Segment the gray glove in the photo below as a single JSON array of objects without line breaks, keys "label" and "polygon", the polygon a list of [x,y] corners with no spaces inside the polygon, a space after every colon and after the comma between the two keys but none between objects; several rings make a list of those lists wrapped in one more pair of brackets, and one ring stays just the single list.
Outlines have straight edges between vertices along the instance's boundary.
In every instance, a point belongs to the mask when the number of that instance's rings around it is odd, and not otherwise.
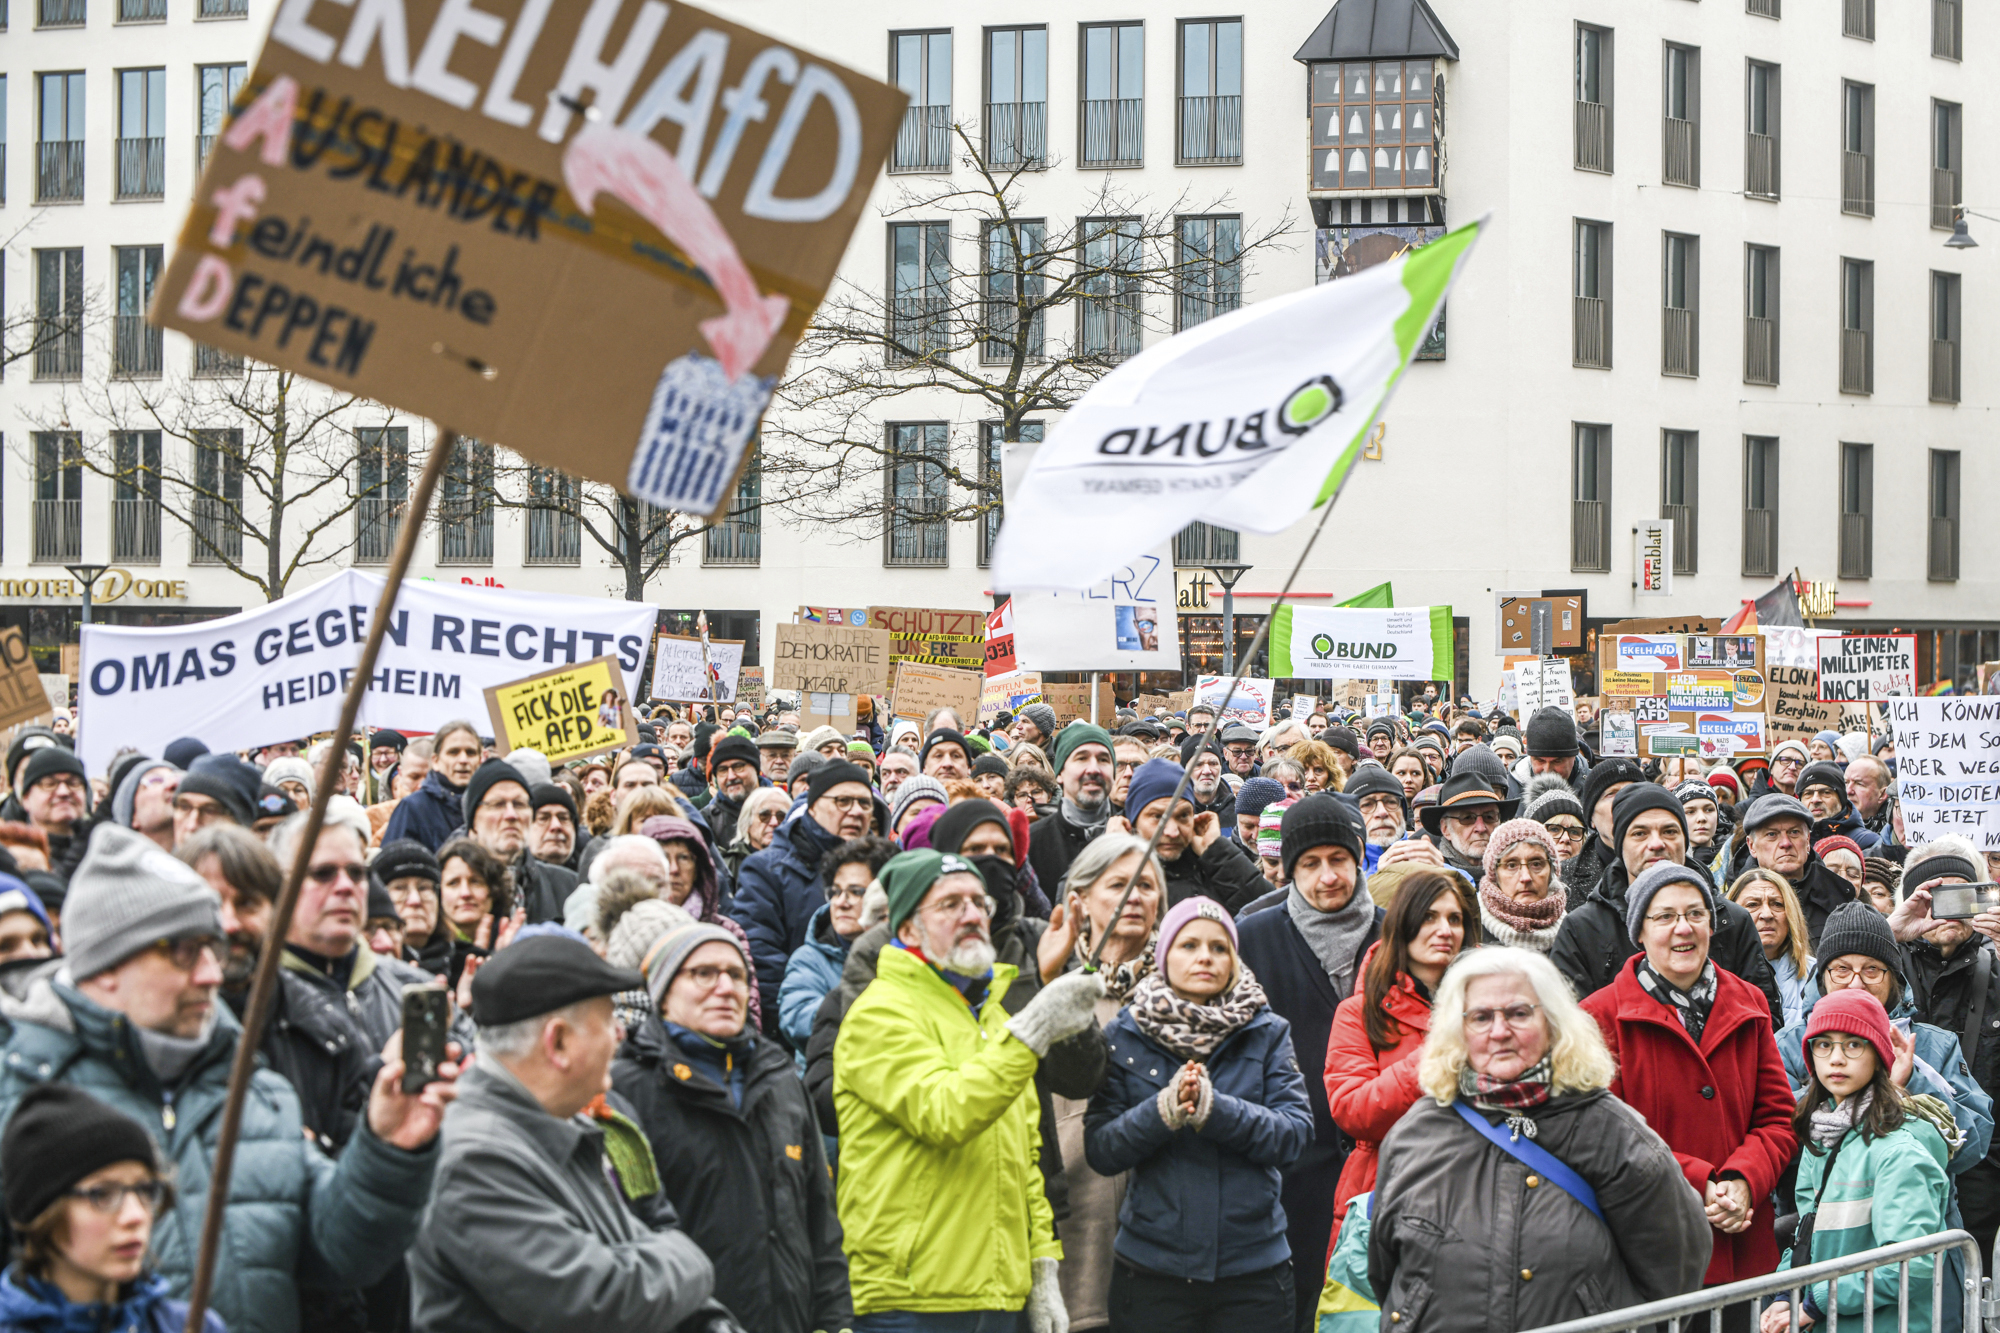
[{"label": "gray glove", "polygon": [[1068,1333],[1070,1322],[1060,1288],[1058,1260],[1047,1257],[1032,1258],[1033,1279],[1025,1310],[1028,1333]]},{"label": "gray glove", "polygon": [[1107,993],[1101,972],[1085,972],[1079,970],[1060,977],[1044,986],[1030,1002],[1006,1023],[1008,1031],[1041,1058],[1053,1044],[1095,1025],[1095,1002]]}]

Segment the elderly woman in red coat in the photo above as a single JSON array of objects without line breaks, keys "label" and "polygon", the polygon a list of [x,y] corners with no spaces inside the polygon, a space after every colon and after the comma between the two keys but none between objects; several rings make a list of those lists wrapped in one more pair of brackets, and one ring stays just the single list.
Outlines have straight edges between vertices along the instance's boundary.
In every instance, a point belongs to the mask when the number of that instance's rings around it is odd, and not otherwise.
[{"label": "elderly woman in red coat", "polygon": [[1582,1007],[1596,1019],[1620,1070],[1611,1091],[1641,1114],[1672,1150],[1691,1188],[1700,1194],[1716,1236],[1704,1285],[1713,1286],[1775,1271],[1779,1258],[1768,1199],[1797,1148],[1791,1120],[1794,1102],[1772,1031],[1769,1004],[1759,990],[1709,961],[1709,944],[1718,910],[1714,887],[1698,870],[1663,860],[1641,873],[1627,891],[1627,927],[1639,949],[1609,985],[1585,999]]}]

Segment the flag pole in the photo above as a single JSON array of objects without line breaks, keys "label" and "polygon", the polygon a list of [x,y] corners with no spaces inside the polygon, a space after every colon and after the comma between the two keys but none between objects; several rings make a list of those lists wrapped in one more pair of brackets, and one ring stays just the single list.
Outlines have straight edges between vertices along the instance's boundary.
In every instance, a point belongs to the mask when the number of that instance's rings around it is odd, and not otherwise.
[{"label": "flag pole", "polygon": [[353,734],[363,696],[367,690],[393,608],[438,482],[459,441],[457,431],[441,429],[410,502],[360,656],[347,689],[332,743],[322,758],[306,823],[275,906],[253,981],[232,1066],[212,1165],[197,1261],[189,1293],[186,1333],[203,1333],[248,1084],[256,1064],[258,1047],[276,995],[279,963],[300,890],[345,760],[347,739]]}]

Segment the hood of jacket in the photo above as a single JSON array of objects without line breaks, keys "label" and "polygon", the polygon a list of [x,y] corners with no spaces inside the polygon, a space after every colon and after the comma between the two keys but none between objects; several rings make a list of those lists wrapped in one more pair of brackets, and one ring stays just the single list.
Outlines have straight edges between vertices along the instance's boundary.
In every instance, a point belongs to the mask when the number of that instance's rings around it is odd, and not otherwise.
[{"label": "hood of jacket", "polygon": [[[126,1289],[125,1298],[114,1306],[73,1304],[55,1285],[25,1275],[17,1264],[10,1264],[0,1276],[0,1328],[28,1333],[104,1333],[104,1329],[122,1333],[143,1333],[161,1325],[170,1314],[163,1306],[177,1306],[179,1317],[172,1317],[172,1327],[179,1328],[185,1323],[185,1305],[168,1299],[169,1284],[164,1277],[144,1272]],[[206,1317],[207,1328],[219,1328],[219,1319],[211,1310]]]},{"label": "hood of jacket", "polygon": [[816,910],[809,923],[807,931],[807,943],[824,956],[837,968],[843,967],[854,940],[841,938],[833,929],[831,923],[831,904],[826,904]]},{"label": "hood of jacket", "polygon": [[678,840],[686,842],[695,850],[696,879],[691,891],[702,895],[702,910],[699,920],[712,924],[720,914],[720,897],[717,891],[718,878],[709,841],[703,829],[690,820],[675,816],[653,816],[644,821],[644,826],[667,826],[663,831],[650,835],[657,841]]}]

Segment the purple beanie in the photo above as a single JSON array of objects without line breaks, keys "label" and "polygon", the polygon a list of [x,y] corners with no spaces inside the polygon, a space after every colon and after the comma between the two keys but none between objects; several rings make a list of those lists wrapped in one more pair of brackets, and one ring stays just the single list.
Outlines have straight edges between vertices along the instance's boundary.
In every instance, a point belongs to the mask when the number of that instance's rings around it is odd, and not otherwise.
[{"label": "purple beanie", "polygon": [[1196,919],[1212,920],[1221,925],[1229,937],[1233,954],[1237,948],[1237,929],[1228,911],[1219,902],[1204,896],[1193,896],[1173,906],[1166,915],[1159,929],[1155,955],[1155,966],[1160,976],[1165,977],[1168,954],[1176,937],[1185,926]]}]

